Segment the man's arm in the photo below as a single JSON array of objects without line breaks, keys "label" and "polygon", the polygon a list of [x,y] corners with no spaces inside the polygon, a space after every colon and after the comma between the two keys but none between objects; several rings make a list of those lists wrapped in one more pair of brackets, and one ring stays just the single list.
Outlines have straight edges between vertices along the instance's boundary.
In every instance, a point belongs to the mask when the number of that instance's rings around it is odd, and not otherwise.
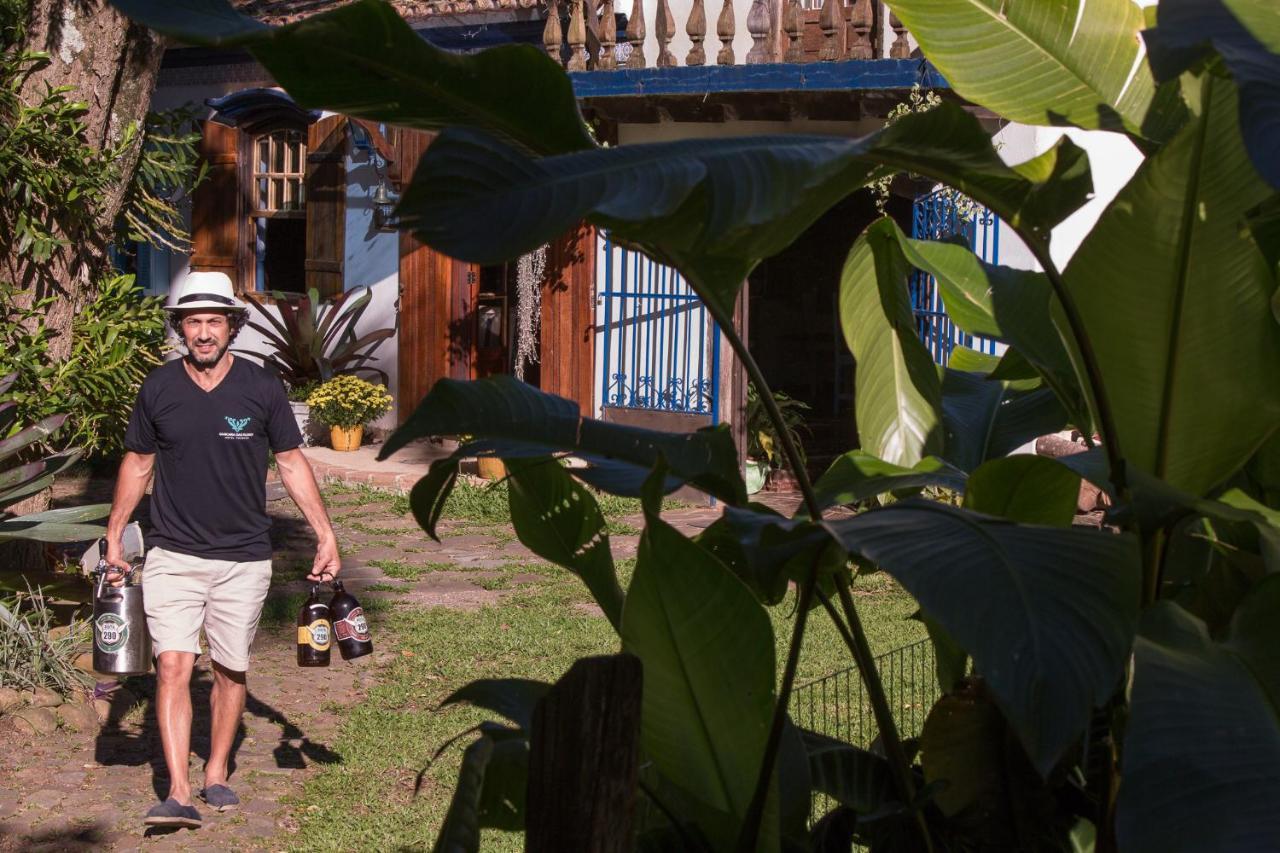
[{"label": "man's arm", "polygon": [[130,565],[123,559],[122,542],[123,531],[144,494],[152,476],[155,454],[143,454],[127,450],[120,467],[113,495],[112,507],[107,526],[107,563],[119,570],[108,573],[108,581],[114,584],[119,583]]},{"label": "man's arm", "polygon": [[311,467],[307,459],[300,449],[296,449],[275,453],[277,467],[286,490],[302,512],[315,532],[317,539],[317,551],[311,572],[306,579],[317,582],[323,580],[326,575],[334,579],[341,569],[335,535]]}]

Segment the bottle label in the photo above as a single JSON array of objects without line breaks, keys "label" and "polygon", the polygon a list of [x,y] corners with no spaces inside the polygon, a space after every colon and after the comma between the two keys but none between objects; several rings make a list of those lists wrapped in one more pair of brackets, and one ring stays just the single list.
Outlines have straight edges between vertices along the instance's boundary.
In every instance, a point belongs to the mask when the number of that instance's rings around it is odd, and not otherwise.
[{"label": "bottle label", "polygon": [[361,607],[356,607],[344,618],[334,623],[334,631],[338,640],[353,639],[360,642],[368,642],[370,638],[369,628]]},{"label": "bottle label", "polygon": [[123,648],[129,639],[129,626],[121,617],[113,613],[104,613],[95,620],[95,644],[100,651],[107,653],[114,653]]},{"label": "bottle label", "polygon": [[315,620],[308,626],[298,626],[298,644],[309,646],[318,651],[327,651],[330,647],[330,623],[326,620]]}]

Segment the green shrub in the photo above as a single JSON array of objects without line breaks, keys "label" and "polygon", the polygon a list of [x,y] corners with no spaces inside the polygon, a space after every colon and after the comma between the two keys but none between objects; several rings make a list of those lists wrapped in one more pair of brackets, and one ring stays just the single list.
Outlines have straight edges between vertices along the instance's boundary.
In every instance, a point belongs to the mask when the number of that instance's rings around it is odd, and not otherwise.
[{"label": "green shrub", "polygon": [[75,619],[67,630],[55,630],[53,612],[48,608],[45,598],[38,588],[0,602],[0,686],[23,690],[44,687],[68,696],[93,684],[92,676],[74,666],[77,657],[88,649],[84,622]]},{"label": "green shrub", "polygon": [[165,341],[166,322],[160,298],[143,296],[131,275],[117,275],[102,282],[97,297],[80,311],[73,322],[70,357],[59,361],[53,352],[54,333],[46,325],[42,315],[53,298],[41,300],[30,308],[18,307],[15,287],[0,284],[0,375],[18,374],[9,395],[17,408],[19,423],[34,423],[54,414],[68,414],[68,423],[55,449],[78,445],[90,456],[110,456],[122,450],[123,436],[138,388],[148,371],[160,363]]}]

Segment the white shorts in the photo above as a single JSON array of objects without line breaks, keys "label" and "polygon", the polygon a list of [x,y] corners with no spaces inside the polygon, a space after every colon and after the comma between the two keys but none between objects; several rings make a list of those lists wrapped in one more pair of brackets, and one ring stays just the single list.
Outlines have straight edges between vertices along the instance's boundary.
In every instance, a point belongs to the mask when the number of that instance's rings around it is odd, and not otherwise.
[{"label": "white shorts", "polygon": [[211,659],[229,670],[243,672],[249,670],[249,654],[271,579],[271,560],[245,562],[205,559],[153,547],[148,553],[142,575],[144,608],[155,654],[167,651],[182,651],[200,655],[199,632],[204,629]]}]

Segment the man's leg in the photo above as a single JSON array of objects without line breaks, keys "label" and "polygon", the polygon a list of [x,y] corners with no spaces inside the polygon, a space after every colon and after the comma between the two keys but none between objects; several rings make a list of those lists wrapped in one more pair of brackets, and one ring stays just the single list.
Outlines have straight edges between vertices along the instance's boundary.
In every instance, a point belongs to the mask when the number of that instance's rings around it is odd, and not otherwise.
[{"label": "man's leg", "polygon": [[156,712],[165,761],[170,775],[170,796],[183,805],[192,805],[189,777],[190,736],[192,723],[192,708],[190,684],[195,657],[193,653],[178,651],[162,651],[157,658],[157,685]]},{"label": "man's leg", "polygon": [[230,751],[243,714],[246,696],[246,672],[228,669],[214,660],[212,664],[213,684],[211,697],[212,717],[210,754],[205,766],[205,787],[227,783]]}]

